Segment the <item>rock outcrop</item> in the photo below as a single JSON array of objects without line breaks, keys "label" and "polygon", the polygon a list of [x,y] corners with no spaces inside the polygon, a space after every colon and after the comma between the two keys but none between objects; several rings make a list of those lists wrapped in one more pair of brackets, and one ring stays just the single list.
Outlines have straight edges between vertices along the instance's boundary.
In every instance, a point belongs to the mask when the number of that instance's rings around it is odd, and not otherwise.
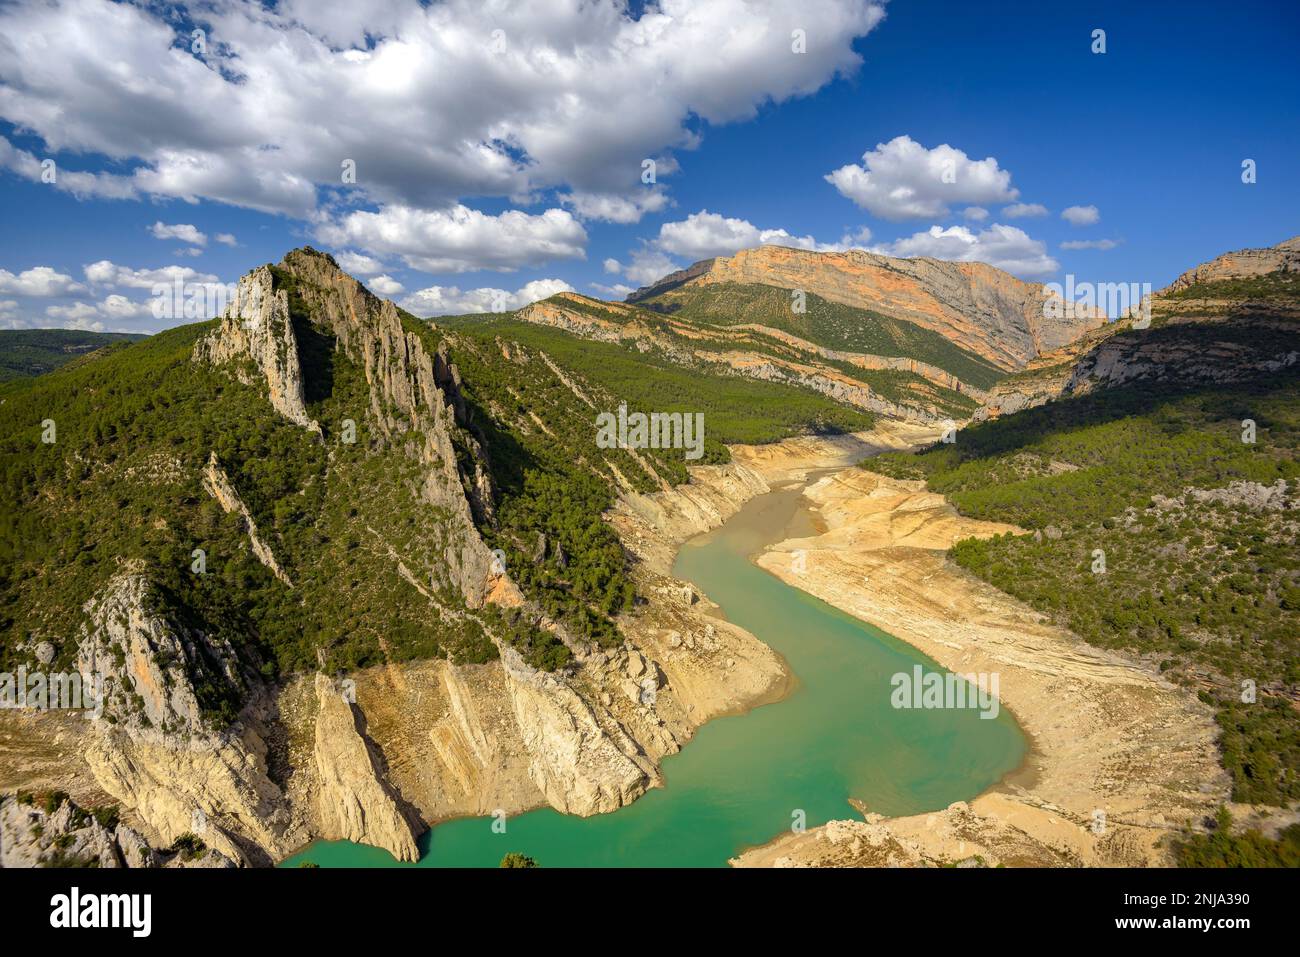
[{"label": "rock outcrop", "polygon": [[[306,375],[299,353],[301,336],[320,337],[326,349],[342,351],[363,369],[368,391],[367,421],[379,441],[405,450],[420,461],[426,472],[418,492],[425,502],[450,512],[442,569],[449,583],[462,593],[472,608],[482,604],[492,587],[491,556],[475,525],[493,523],[494,494],[487,456],[460,392],[460,374],[444,349],[430,351],[416,332],[405,328],[395,304],[377,297],[340,269],[332,257],[306,246],[288,253],[278,267],[261,266],[239,282],[239,295],[216,331],[195,345],[194,360],[233,366],[246,382],[249,364],[265,379],[272,406],[290,420],[324,436],[327,431],[309,417],[303,402]],[[296,334],[290,308],[290,290],[277,283],[277,270],[291,286],[305,325]],[[458,456],[458,445],[470,453]]]},{"label": "rock outcrop", "polygon": [[[1299,236],[1273,247],[1228,253],[1188,271],[1128,315],[1088,333],[1068,345],[1034,360],[1023,370],[997,383],[973,418],[977,421],[1041,405],[1054,399],[1142,381],[1160,382],[1169,386],[1220,385],[1252,380],[1294,366],[1300,359],[1300,298],[1284,282],[1263,284],[1275,288],[1258,296],[1215,291],[1209,284],[1232,280],[1284,276],[1300,271],[1300,240]],[[1186,292],[1193,286],[1206,287],[1206,296]]]},{"label": "rock outcrop", "polygon": [[583,816],[615,810],[635,800],[650,786],[660,781],[657,769],[627,732],[608,715],[602,715],[599,702],[584,700],[562,675],[540,672],[528,666],[513,648],[501,648],[502,664],[523,742],[529,756],[531,778],[550,805],[558,810]]},{"label": "rock outcrop", "polygon": [[215,451],[211,454],[203,473],[203,486],[218,503],[226,513],[233,513],[239,516],[255,557],[288,587],[292,588],[292,582],[277,561],[269,546],[259,536],[256,523],[234,488],[225,471],[221,467]]},{"label": "rock outcrop", "polygon": [[385,783],[372,745],[363,734],[355,707],[328,676],[317,674],[314,683],[318,706],[315,731],[315,761],[320,789],[317,796],[323,836],[328,839],[344,839],[386,849],[399,861],[417,861],[419,856],[414,830],[389,786]]},{"label": "rock outcrop", "polygon": [[230,692],[246,688],[229,645],[213,635],[188,629],[169,617],[144,576],[126,572],[112,579],[104,591],[87,606],[89,620],[79,644],[79,668],[103,680],[103,715],[92,723],[83,754],[98,785],[138,818],[161,847],[190,832],[232,860],[265,864],[287,853],[301,837],[283,806],[283,794],[268,774],[267,747],[258,727],[255,704],[250,704],[232,724],[222,727],[208,712],[196,688],[202,685],[207,696],[223,688]]},{"label": "rock outcrop", "polygon": [[81,811],[66,798],[51,813],[31,803],[23,803],[15,798],[2,798],[0,802],[0,867],[81,866],[116,868],[123,866],[121,854],[113,835],[92,816]]},{"label": "rock outcrop", "polygon": [[44,798],[40,803],[29,797],[0,797],[0,868],[34,867],[147,868],[234,867],[234,862],[220,852],[209,848],[193,834],[188,835],[176,846],[161,849],[152,847],[136,830],[111,819],[104,823],[65,797],[55,797],[46,804]]},{"label": "rock outcrop", "polygon": [[1167,286],[1159,294],[1175,293],[1193,285],[1233,279],[1256,277],[1279,271],[1290,272],[1300,271],[1300,235],[1282,242],[1272,247],[1247,249],[1226,253],[1183,273]]},{"label": "rock outcrop", "polygon": [[[261,266],[240,279],[234,300],[227,308],[216,331],[195,344],[195,359],[221,365],[250,361],[266,384],[271,405],[292,422],[319,434],[319,425],[309,418],[305,407],[303,376],[296,335],[290,315],[287,293],[274,287],[274,279],[269,266]],[[237,373],[245,383],[252,380],[241,367]]]}]

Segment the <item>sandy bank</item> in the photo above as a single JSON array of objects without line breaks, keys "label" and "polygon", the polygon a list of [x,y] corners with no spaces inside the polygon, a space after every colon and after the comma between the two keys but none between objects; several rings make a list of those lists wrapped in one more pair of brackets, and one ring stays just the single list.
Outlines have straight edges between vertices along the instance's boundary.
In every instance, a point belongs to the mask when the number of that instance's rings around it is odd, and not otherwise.
[{"label": "sandy bank", "polygon": [[946,549],[959,538],[994,535],[1011,527],[963,518],[940,496],[924,491],[922,484],[897,481],[849,468],[814,483],[805,493],[827,531],[814,537],[784,541],[760,556],[759,564],[787,582],[903,639],[954,672],[999,673],[1001,698],[1023,728],[1033,748],[1024,768],[974,801],[929,814],[887,820],[863,808],[867,820],[835,822],[800,835],[786,835],[735,860],[739,866],[932,864],[981,857],[989,865],[1155,865],[1169,863],[1168,838],[1187,822],[1200,819],[1226,798],[1229,783],[1217,760],[1211,713],[1191,696],[1117,656],[1089,646],[1019,602],[965,573],[945,558]]}]

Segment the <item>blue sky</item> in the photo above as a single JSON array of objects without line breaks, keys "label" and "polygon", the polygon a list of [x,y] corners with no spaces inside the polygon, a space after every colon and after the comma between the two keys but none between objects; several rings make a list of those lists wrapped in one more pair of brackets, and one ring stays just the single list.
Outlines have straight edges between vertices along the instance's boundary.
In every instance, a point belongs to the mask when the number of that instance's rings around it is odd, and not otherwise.
[{"label": "blue sky", "polygon": [[[0,12],[0,327],[62,326],[151,331],[162,325],[147,309],[155,281],[226,282],[304,242],[335,253],[376,290],[424,315],[514,305],[565,287],[613,297],[695,259],[765,242],[990,261],[1027,279],[1166,283],[1183,270],[1230,249],[1273,244],[1300,232],[1299,5],[1287,2],[1204,3],[966,4],[895,0],[883,6],[855,0],[665,2],[637,9],[555,0],[542,4],[356,2],[340,14],[297,0],[266,9],[221,0],[194,12],[146,10],[101,0],[65,0],[59,4],[9,3]],[[657,183],[641,183],[643,159],[657,159]],[[1241,162],[1254,159],[1258,182],[1243,185]],[[41,182],[41,160],[55,160],[56,183]],[[356,184],[340,182],[344,159],[356,161]],[[1105,29],[1106,53],[1092,53],[1094,29]],[[792,52],[792,30],[804,30],[806,53]],[[194,27],[204,28],[204,50],[193,50]]]}]

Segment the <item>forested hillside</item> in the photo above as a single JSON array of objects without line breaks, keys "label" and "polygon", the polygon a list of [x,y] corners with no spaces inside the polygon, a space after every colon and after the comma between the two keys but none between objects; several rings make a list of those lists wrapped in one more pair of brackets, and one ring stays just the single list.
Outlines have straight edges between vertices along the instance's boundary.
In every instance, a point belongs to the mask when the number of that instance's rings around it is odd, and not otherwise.
[{"label": "forested hillside", "polygon": [[1249,382],[1198,386],[1143,380],[1052,403],[962,430],[953,444],[940,444],[918,455],[891,453],[863,465],[898,477],[924,479],[965,514],[1018,524],[1028,533],[959,542],[950,555],[961,566],[1037,608],[1091,643],[1138,653],[1174,680],[1193,688],[1218,711],[1224,759],[1240,801],[1282,804],[1300,797],[1300,721],[1295,710],[1300,676],[1300,552],[1297,547],[1300,489],[1300,373],[1293,365]]},{"label": "forested hillside", "polygon": [[[333,670],[435,655],[480,662],[497,654],[487,630],[513,643],[538,667],[557,668],[570,656],[561,635],[537,626],[538,615],[486,606],[470,615],[447,572],[449,512],[419,495],[428,466],[389,425],[391,397],[370,380],[364,344],[345,342],[325,317],[337,312],[333,261],[303,250],[271,270],[275,289],[287,293],[307,417],[320,426],[319,438],[273,410],[265,384],[247,361],[223,366],[196,360],[196,343],[219,334],[219,320],[181,327],[53,374],[0,386],[0,666],[30,663],[40,642],[53,643],[61,666],[74,662],[87,601],[124,569],[146,575],[164,612],[232,643],[246,672],[205,685],[203,700],[213,715],[231,716],[248,681],[323,666]],[[632,410],[704,412],[707,461],[726,459],[725,441],[764,441],[806,430],[867,427],[872,417],[790,386],[691,373],[666,365],[641,367],[621,347],[584,343],[543,330],[484,327],[456,332],[401,315],[401,329],[446,365],[443,402],[456,406],[452,440],[468,498],[477,455],[487,464],[492,500],[476,520],[483,541],[504,553],[509,576],[540,613],[561,624],[577,640],[613,645],[620,640],[610,615],[633,608],[634,592],[617,538],[601,517],[620,487],[647,492],[686,480],[684,449],[597,449],[594,418],[626,401]],[[285,575],[282,581],[251,549],[244,521],[215,500],[203,477],[213,455]],[[342,438],[350,420],[356,440]]]},{"label": "forested hillside", "polygon": [[834,350],[885,356],[905,356],[935,365],[969,384],[986,389],[1006,374],[984,358],[959,347],[943,335],[907,321],[874,311],[831,302],[813,293],[806,293],[801,314],[791,310],[791,290],[760,284],[716,283],[704,286],[674,287],[652,298],[639,301],[641,306],[682,319],[723,326],[754,324],[770,326]]},{"label": "forested hillside", "polygon": [[88,332],[62,329],[32,329],[28,330],[0,330],[0,382],[43,374],[90,355],[98,350],[146,338],[138,334]]}]

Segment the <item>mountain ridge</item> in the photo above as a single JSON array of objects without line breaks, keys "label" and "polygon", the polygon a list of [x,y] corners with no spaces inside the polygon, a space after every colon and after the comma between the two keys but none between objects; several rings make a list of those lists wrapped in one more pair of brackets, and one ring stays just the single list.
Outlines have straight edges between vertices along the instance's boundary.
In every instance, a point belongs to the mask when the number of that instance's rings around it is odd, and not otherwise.
[{"label": "mountain ridge", "polygon": [[689,286],[718,282],[752,282],[815,293],[830,301],[891,314],[945,335],[955,343],[1009,370],[1046,351],[1051,351],[1105,320],[1100,310],[1074,312],[1060,320],[1046,319],[1043,305],[1050,295],[1041,284],[1026,282],[988,264],[943,261],[926,257],[911,259],[890,257],[861,250],[817,252],[779,246],[763,246],[739,251],[731,256],[703,260],[629,295],[629,302],[646,302]]}]

